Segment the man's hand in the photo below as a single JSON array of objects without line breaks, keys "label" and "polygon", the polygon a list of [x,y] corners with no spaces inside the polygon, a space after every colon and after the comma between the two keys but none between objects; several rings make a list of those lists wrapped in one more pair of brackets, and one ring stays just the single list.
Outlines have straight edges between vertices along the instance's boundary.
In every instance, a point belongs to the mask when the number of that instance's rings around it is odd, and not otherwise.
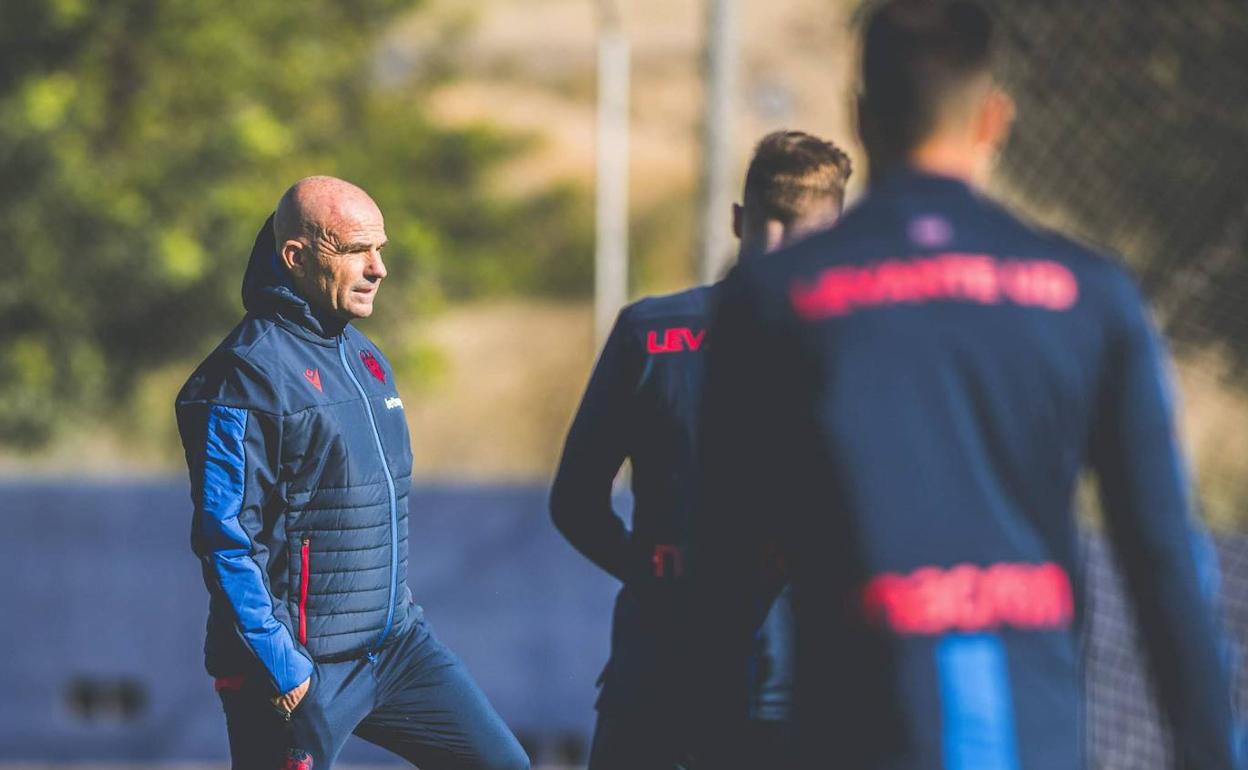
[{"label": "man's hand", "polygon": [[310,677],[290,691],[282,695],[273,697],[271,701],[275,708],[280,712],[288,719],[307,693],[310,685]]}]

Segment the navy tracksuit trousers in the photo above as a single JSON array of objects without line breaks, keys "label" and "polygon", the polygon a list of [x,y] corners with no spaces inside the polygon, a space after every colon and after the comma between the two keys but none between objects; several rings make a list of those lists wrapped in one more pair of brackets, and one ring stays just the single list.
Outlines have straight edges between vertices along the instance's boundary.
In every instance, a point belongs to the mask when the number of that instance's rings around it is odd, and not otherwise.
[{"label": "navy tracksuit trousers", "polygon": [[280,770],[293,749],[311,756],[313,770],[329,770],[351,733],[391,751],[424,770],[527,770],[530,763],[523,749],[470,676],[462,662],[437,640],[423,619],[415,624],[404,636],[380,651],[372,663],[368,658],[317,664],[308,693],[287,722],[272,706],[267,693],[245,681],[239,686],[218,686],[226,715],[233,770]]}]

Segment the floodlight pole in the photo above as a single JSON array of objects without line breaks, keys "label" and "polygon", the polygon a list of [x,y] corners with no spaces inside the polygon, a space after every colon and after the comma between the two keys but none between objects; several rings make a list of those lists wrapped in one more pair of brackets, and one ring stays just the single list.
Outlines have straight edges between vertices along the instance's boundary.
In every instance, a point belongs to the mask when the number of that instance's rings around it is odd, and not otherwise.
[{"label": "floodlight pole", "polygon": [[721,276],[733,254],[729,216],[736,183],[736,167],[734,155],[735,112],[739,63],[738,0],[706,0],[706,34],[703,57],[704,108],[702,130],[702,151],[699,183],[698,278],[704,283],[713,282]]},{"label": "floodlight pole", "polygon": [[618,0],[597,0],[599,22],[598,47],[596,150],[595,283],[595,339],[600,346],[605,341],[617,313],[627,300],[628,258],[628,193],[630,50],[623,28]]}]

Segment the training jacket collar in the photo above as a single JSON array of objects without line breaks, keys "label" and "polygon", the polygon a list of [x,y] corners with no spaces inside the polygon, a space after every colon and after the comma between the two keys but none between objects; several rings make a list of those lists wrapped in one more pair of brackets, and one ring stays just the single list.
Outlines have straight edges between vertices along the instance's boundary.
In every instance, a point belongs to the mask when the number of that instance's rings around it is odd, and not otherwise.
[{"label": "training jacket collar", "polygon": [[978,193],[966,182],[958,178],[926,172],[910,166],[901,166],[884,174],[877,180],[872,180],[869,191],[869,197],[887,198],[909,196],[941,196],[978,197]]}]

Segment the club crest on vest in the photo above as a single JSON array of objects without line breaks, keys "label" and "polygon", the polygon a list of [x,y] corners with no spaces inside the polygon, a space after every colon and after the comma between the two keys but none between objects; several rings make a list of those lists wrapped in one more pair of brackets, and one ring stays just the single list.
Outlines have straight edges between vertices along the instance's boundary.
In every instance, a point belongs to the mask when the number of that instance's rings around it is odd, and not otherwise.
[{"label": "club crest on vest", "polygon": [[359,356],[370,374],[384,384],[386,380],[386,374],[380,363],[371,351],[362,351]]}]

